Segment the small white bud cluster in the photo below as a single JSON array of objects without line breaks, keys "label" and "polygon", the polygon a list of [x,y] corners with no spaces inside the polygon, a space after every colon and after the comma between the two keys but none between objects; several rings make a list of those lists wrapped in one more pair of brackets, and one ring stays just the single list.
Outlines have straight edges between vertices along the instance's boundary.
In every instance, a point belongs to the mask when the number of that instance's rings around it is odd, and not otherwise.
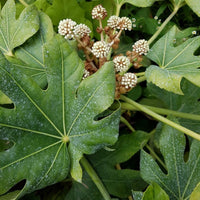
[{"label": "small white bud cluster", "polygon": [[130,89],[136,86],[137,82],[137,76],[133,73],[127,73],[122,76],[121,85],[125,87],[125,89]]},{"label": "small white bud cluster", "polygon": [[121,17],[119,23],[118,22],[118,27],[117,28],[121,30],[127,30],[131,31],[132,27],[132,23],[130,19],[127,17]]},{"label": "small white bud cluster", "polygon": [[90,28],[84,24],[78,24],[80,25],[76,25],[73,32],[74,32],[75,37],[81,38],[87,35],[88,37],[91,32]]},{"label": "small white bud cluster", "polygon": [[128,69],[130,64],[130,60],[125,56],[117,56],[117,57],[113,59],[115,70],[118,72],[126,72]]},{"label": "small white bud cluster", "polygon": [[74,20],[68,19],[64,19],[59,22],[58,31],[59,34],[65,36],[65,39],[73,39],[74,37],[74,35],[73,30],[76,25],[76,22],[72,21]]},{"label": "small white bud cluster", "polygon": [[136,42],[135,43],[132,47],[134,52],[138,53],[140,55],[146,55],[147,54],[149,50],[149,46],[147,41],[143,39],[141,40],[140,40]]},{"label": "small white bud cluster", "polygon": [[84,79],[90,76],[90,72],[88,70],[84,69],[84,73],[82,79]]},{"label": "small white bud cluster", "polygon": [[120,17],[122,18],[115,16],[111,16],[107,21],[107,25],[112,28],[114,29],[116,28],[122,30],[127,30],[131,31],[132,27],[132,23],[130,19],[126,17]]},{"label": "small white bud cluster", "polygon": [[120,17],[113,15],[114,16],[110,16],[110,17],[107,21],[107,26],[108,26],[114,29],[118,27],[118,24],[120,20]]},{"label": "small white bud cluster", "polygon": [[92,11],[92,19],[103,19],[107,16],[107,12],[105,8],[100,4],[96,6],[95,6]]},{"label": "small white bud cluster", "polygon": [[104,41],[98,41],[94,43],[92,49],[92,53],[98,58],[108,57],[106,56],[109,54],[110,48],[109,44]]}]

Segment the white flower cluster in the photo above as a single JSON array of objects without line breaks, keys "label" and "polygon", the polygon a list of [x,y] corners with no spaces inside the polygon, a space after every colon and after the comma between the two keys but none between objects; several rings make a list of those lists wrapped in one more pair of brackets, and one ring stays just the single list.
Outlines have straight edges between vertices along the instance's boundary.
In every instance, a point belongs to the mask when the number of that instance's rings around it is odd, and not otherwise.
[{"label": "white flower cluster", "polygon": [[107,25],[112,28],[114,29],[116,28],[122,30],[127,30],[131,31],[132,27],[132,23],[130,19],[126,17],[120,17],[122,18],[115,16],[111,16],[107,21]]},{"label": "white flower cluster", "polygon": [[68,19],[64,19],[59,22],[58,31],[59,34],[65,36],[65,39],[70,39],[74,38],[74,35],[73,30],[76,25],[76,22],[72,21],[74,20]]},{"label": "white flower cluster", "polygon": [[92,19],[103,19],[107,16],[107,12],[105,8],[103,7],[101,6],[103,5],[98,5],[94,7],[92,11]]},{"label": "white flower cluster", "polygon": [[113,59],[115,70],[118,72],[126,72],[128,70],[130,63],[129,59],[125,56],[117,56],[117,57]]},{"label": "white flower cluster", "polygon": [[129,89],[135,87],[137,83],[137,76],[133,73],[127,73],[122,76],[121,85],[125,87],[125,89]]},{"label": "white flower cluster", "polygon": [[83,79],[84,79],[90,76],[90,72],[88,70],[84,69],[84,72],[82,80]]},{"label": "white flower cluster", "polygon": [[74,32],[73,30],[75,37],[81,38],[87,35],[88,37],[91,32],[90,28],[84,24],[80,24],[76,26],[75,25]]},{"label": "white flower cluster", "polygon": [[132,47],[134,52],[138,53],[140,55],[146,55],[147,54],[149,50],[149,46],[147,41],[143,39],[141,40],[140,40],[136,42],[135,43]]},{"label": "white flower cluster", "polygon": [[81,38],[85,36],[86,35],[90,36],[89,35],[91,32],[90,28],[84,24],[75,25],[77,24],[77,23],[70,19],[64,19],[59,22],[58,31],[59,34],[64,36],[66,40],[67,39],[73,39],[77,37],[77,38]]},{"label": "white flower cluster", "polygon": [[118,24],[120,20],[120,17],[114,15],[110,17],[107,21],[107,26],[108,26],[114,29],[118,27]]},{"label": "white flower cluster", "polygon": [[98,41],[94,43],[92,49],[92,53],[98,58],[108,57],[106,56],[109,54],[110,48],[109,44],[104,41]]}]

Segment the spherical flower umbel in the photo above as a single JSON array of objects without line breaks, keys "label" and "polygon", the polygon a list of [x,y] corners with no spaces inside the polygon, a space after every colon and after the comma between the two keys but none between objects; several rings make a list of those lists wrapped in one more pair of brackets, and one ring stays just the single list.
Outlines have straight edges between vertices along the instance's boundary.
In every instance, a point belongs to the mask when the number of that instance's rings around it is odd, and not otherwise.
[{"label": "spherical flower umbel", "polygon": [[96,6],[95,6],[92,11],[92,18],[95,19],[103,19],[107,16],[107,12],[105,8],[100,4]]},{"label": "spherical flower umbel", "polygon": [[135,43],[132,47],[134,52],[138,53],[140,55],[146,55],[147,54],[149,50],[149,46],[147,41],[143,39],[141,40],[140,40],[136,42]]},{"label": "spherical flower umbel", "polygon": [[108,26],[114,29],[118,27],[118,24],[120,20],[120,17],[114,15],[110,17],[107,21],[107,26]]},{"label": "spherical flower umbel", "polygon": [[58,31],[59,34],[65,36],[65,39],[70,39],[74,38],[74,35],[73,30],[76,25],[76,22],[72,21],[74,20],[68,19],[64,19],[59,22]]},{"label": "spherical flower umbel", "polygon": [[75,37],[82,38],[85,36],[89,36],[89,35],[91,32],[90,28],[84,24],[79,24],[78,26],[77,24],[74,28],[74,32],[73,30]]},{"label": "spherical flower umbel", "polygon": [[132,27],[132,23],[130,19],[126,17],[121,17],[118,23],[118,24],[117,28],[121,30],[127,30],[131,31]]},{"label": "spherical flower umbel", "polygon": [[130,63],[129,59],[125,56],[118,56],[113,59],[115,70],[118,72],[126,72],[128,70]]},{"label": "spherical flower umbel", "polygon": [[98,58],[108,57],[106,56],[109,54],[110,48],[109,44],[104,41],[97,41],[99,42],[95,42],[93,45],[92,49],[92,53]]},{"label": "spherical flower umbel", "polygon": [[136,86],[137,82],[137,76],[133,73],[127,73],[123,75],[121,81],[120,85],[126,88],[124,89],[130,89]]}]

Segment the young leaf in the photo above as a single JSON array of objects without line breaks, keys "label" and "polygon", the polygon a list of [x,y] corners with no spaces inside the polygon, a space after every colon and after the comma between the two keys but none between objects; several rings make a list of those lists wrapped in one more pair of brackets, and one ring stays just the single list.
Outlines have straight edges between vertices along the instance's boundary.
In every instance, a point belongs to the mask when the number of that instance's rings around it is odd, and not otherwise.
[{"label": "young leaf", "polygon": [[183,94],[180,85],[181,79],[184,77],[190,81],[195,85],[200,86],[200,72],[199,68],[200,56],[194,56],[194,52],[199,46],[200,41],[200,37],[196,37],[189,39],[183,43],[175,47],[174,48],[173,41],[175,38],[177,30],[178,31],[176,27],[173,27],[169,32],[156,42],[149,52],[147,57],[159,65],[159,67],[154,65],[150,66],[146,71],[146,77],[148,82],[151,82],[163,89],[179,94]]},{"label": "young leaf", "polygon": [[45,51],[44,56],[46,57],[45,64],[47,71],[48,88],[43,90],[30,78],[13,67],[0,66],[0,72],[1,76],[0,83],[0,88],[13,102],[16,108],[12,109],[8,109],[0,107],[0,139],[7,139],[15,143],[13,147],[4,152],[0,152],[0,194],[7,192],[11,187],[22,180],[26,180],[26,183],[21,193],[21,195],[60,181],[66,177],[71,166],[71,175],[76,181],[81,181],[82,172],[79,161],[84,154],[90,154],[102,147],[113,144],[117,140],[118,132],[118,126],[120,114],[119,108],[103,118],[97,120],[95,117],[104,111],[114,102],[115,82],[113,63],[107,62],[98,72],[81,82],[84,66],[76,53],[62,37],[58,35],[45,46]]},{"label": "young leaf", "polygon": [[171,200],[188,199],[192,192],[195,187],[200,180],[200,142],[196,140],[193,141],[191,146],[189,158],[187,162],[184,161],[185,140],[185,136],[179,132],[175,129],[167,125],[164,125],[162,131],[160,142],[160,149],[162,154],[163,154],[167,169],[168,169],[168,173],[166,174],[162,171],[158,165],[150,155],[142,150],[140,168],[141,166],[141,175],[145,181],[149,182],[147,183],[155,182],[160,185],[161,188],[165,190],[165,191],[169,196]]},{"label": "young leaf", "polygon": [[89,156],[90,161],[108,190],[110,194],[119,197],[123,198],[127,198],[131,193],[131,189],[138,190],[143,190],[146,185],[142,180],[140,176],[139,171],[135,170],[125,169],[120,170],[116,170],[116,165],[127,161],[128,160],[145,145],[149,138],[149,135],[142,131],[138,131],[131,134],[121,136],[116,144],[111,148],[115,150],[111,152],[104,150],[102,150],[93,155]]},{"label": "young leaf", "polygon": [[194,0],[185,0],[188,6],[200,17],[200,5],[198,1]]},{"label": "young leaf", "polygon": [[[200,95],[200,88],[194,85],[185,79],[182,79],[181,84],[181,90],[183,91],[184,95],[180,95],[169,92],[158,87],[152,84],[148,84],[148,89],[151,93],[151,94],[164,102],[164,106],[172,110],[181,112],[185,113],[189,113],[193,114],[200,115],[200,101],[199,103]],[[180,119],[178,119],[181,125],[197,132],[200,132],[200,124],[198,120],[192,119],[178,118]]]},{"label": "young leaf", "polygon": [[38,30],[39,28],[39,23],[38,14],[36,9],[34,6],[30,6],[24,9],[19,18],[16,21],[15,16],[16,12],[14,0],[8,0],[4,6],[1,12],[0,27],[0,48],[3,53],[11,56],[12,54],[12,50],[16,47],[20,46],[22,44],[29,38],[35,34]]},{"label": "young leaf", "polygon": [[152,185],[149,185],[145,192],[141,194],[140,192],[134,192],[134,191],[132,192],[133,194],[134,199],[141,200],[169,200],[169,197],[165,192],[158,184],[154,183],[150,184]]},{"label": "young leaf", "polygon": [[191,195],[190,200],[199,200],[200,198],[200,183],[198,183]]}]

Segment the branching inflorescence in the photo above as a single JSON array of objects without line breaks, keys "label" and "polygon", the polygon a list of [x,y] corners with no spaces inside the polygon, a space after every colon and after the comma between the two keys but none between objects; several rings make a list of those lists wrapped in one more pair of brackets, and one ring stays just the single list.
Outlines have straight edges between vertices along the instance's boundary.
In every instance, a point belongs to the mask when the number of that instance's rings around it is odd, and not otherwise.
[{"label": "branching inflorescence", "polygon": [[89,27],[84,24],[78,24],[70,19],[64,19],[60,21],[58,28],[58,33],[66,39],[73,39],[77,41],[77,45],[80,50],[83,50],[85,57],[85,62],[84,60],[85,68],[83,78],[84,79],[96,72],[104,63],[113,59],[116,76],[116,89],[115,96],[117,100],[120,96],[120,94],[124,94],[128,92],[137,85],[137,76],[133,73],[128,71],[132,65],[135,70],[142,66],[143,55],[147,54],[149,50],[149,46],[146,40],[142,39],[136,42],[132,47],[132,51],[127,51],[126,56],[122,54],[116,55],[112,55],[112,49],[117,49],[119,46],[120,38],[122,31],[132,31],[132,22],[129,18],[125,17],[119,17],[114,15],[109,17],[107,21],[107,26],[103,27],[102,22],[107,16],[107,11],[102,5],[98,5],[93,8],[92,13],[92,19],[95,19],[99,21],[99,26],[96,30],[99,35],[100,33],[100,41],[93,41],[90,36],[91,31]]}]

